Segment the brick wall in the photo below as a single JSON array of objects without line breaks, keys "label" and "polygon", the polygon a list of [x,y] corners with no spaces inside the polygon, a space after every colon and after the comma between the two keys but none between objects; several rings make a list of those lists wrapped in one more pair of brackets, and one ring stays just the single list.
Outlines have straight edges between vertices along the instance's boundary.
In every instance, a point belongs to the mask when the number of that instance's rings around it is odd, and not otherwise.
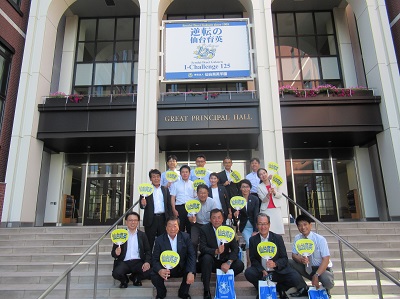
[{"label": "brick wall", "polygon": [[[10,144],[13,123],[17,97],[23,54],[25,39],[3,16],[0,16],[0,34],[1,38],[14,48],[15,52],[12,58],[10,73],[4,110],[4,114],[0,136],[0,220],[3,209],[5,188],[6,188],[5,180]],[[19,11],[12,6],[8,0],[2,0],[0,3],[0,8],[22,31],[26,33],[27,24],[29,15],[30,0],[23,0]]]}]

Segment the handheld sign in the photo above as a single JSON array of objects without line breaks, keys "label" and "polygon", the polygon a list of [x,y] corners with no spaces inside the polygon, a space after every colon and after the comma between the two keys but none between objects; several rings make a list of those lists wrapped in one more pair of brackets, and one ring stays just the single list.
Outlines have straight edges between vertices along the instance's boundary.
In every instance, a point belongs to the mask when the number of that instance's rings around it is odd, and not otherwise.
[{"label": "handheld sign", "polygon": [[269,162],[268,165],[268,170],[275,171],[273,172],[277,173],[279,169],[279,165],[277,163],[273,162]]},{"label": "handheld sign", "polygon": [[313,241],[310,239],[300,239],[296,241],[295,245],[296,249],[300,255],[305,256],[311,256],[315,249],[315,245]]},{"label": "handheld sign", "polygon": [[174,171],[167,171],[165,175],[166,176],[166,180],[169,182],[174,182],[179,179],[177,178],[179,177],[177,173]]},{"label": "handheld sign", "polygon": [[174,268],[179,264],[180,258],[179,254],[177,252],[170,250],[165,250],[167,251],[163,251],[160,256],[160,261],[163,267],[169,270],[173,269]]},{"label": "handheld sign", "polygon": [[196,190],[198,186],[202,184],[206,184],[204,180],[202,179],[198,179],[194,181],[193,184],[193,188]]},{"label": "handheld sign", "polygon": [[240,196],[235,196],[231,198],[230,201],[231,206],[236,210],[241,210],[246,204],[246,199],[244,197]]},{"label": "handheld sign", "polygon": [[233,229],[231,227],[225,226],[222,225],[216,229],[216,235],[218,240],[222,243],[227,243],[231,242],[234,238],[235,237],[235,233]]},{"label": "handheld sign", "polygon": [[146,197],[152,194],[154,190],[154,186],[151,184],[147,183],[143,183],[138,186],[139,192],[141,196]]},{"label": "handheld sign", "polygon": [[127,230],[125,229],[116,229],[112,231],[111,235],[111,239],[113,243],[119,246],[127,242],[129,235]]},{"label": "handheld sign", "polygon": [[196,169],[195,167],[194,173],[196,177],[201,178],[205,177],[207,173],[207,170],[203,167],[197,167]]},{"label": "handheld sign", "polygon": [[282,176],[281,178],[278,174],[274,174],[272,177],[272,181],[271,179],[272,183],[273,183],[278,187],[280,187],[283,183],[283,181]]},{"label": "handheld sign", "polygon": [[277,251],[277,247],[275,243],[267,241],[269,242],[260,242],[257,247],[257,251],[261,257],[268,260],[269,259],[271,259],[276,255]]},{"label": "handheld sign", "polygon": [[201,209],[201,205],[200,201],[196,200],[190,200],[185,203],[185,208],[188,213],[188,214],[193,215],[197,214],[200,210]]},{"label": "handheld sign", "polygon": [[239,172],[237,171],[233,171],[230,173],[230,177],[233,183],[239,183],[241,180],[241,176]]}]

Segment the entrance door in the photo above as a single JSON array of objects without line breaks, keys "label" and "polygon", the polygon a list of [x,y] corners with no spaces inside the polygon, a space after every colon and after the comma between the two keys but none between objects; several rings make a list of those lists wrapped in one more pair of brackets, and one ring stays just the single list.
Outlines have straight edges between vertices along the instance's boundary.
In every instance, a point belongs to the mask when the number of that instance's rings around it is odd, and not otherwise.
[{"label": "entrance door", "polygon": [[85,212],[84,225],[111,225],[123,214],[124,178],[89,178],[88,181],[86,199]]},{"label": "entrance door", "polygon": [[333,179],[331,174],[320,174],[312,173],[310,174],[295,174],[294,177],[295,181],[296,199],[297,203],[307,210],[311,214],[322,222],[337,221],[338,219],[334,193]]}]

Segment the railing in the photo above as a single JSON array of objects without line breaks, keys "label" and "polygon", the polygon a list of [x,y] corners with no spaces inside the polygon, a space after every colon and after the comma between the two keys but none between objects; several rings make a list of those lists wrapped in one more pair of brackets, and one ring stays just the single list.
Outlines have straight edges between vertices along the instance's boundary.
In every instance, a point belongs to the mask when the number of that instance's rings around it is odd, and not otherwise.
[{"label": "railing", "polygon": [[84,99],[85,99],[85,103],[90,104],[92,99],[94,104],[100,99],[106,99],[106,103],[107,101],[110,105],[111,104],[119,99],[124,98],[130,98],[133,104],[138,93],[116,94],[105,95],[87,94],[71,94],[71,95],[60,93],[56,93],[58,94],[52,94],[48,96],[43,96],[42,99],[42,103],[45,104],[48,99],[56,99],[63,100],[65,105],[69,103],[73,104],[74,103],[79,103]]},{"label": "railing", "polygon": [[71,273],[78,264],[96,247],[95,264],[94,284],[93,295],[94,299],[97,297],[97,285],[98,273],[99,251],[99,247],[100,243],[124,218],[139,202],[138,200],[110,227],[106,231],[103,235],[99,237],[97,241],[92,245],[62,274],[37,298],[39,299],[46,298],[55,287],[59,285],[62,280],[67,276],[66,285],[66,289],[65,298],[67,299],[69,298],[71,279]]},{"label": "railing", "polygon": [[246,98],[255,99],[256,97],[256,90],[247,90],[243,91],[203,91],[197,92],[193,91],[185,92],[165,92],[161,93],[161,102],[168,101],[168,98],[178,97],[182,97],[184,100],[184,102],[189,101],[194,97],[201,97],[205,100],[218,100],[218,98],[226,98],[230,100],[235,97],[242,97]]},{"label": "railing", "polygon": [[[375,277],[378,291],[379,299],[383,299],[382,289],[381,282],[380,273],[387,277],[391,281],[395,284],[400,287],[400,281],[393,276],[385,270],[377,265],[368,257],[339,235],[327,226],[312,215],[306,210],[286,195],[282,193],[283,196],[291,203],[299,209],[306,215],[315,221],[317,230],[317,224],[323,227],[334,236],[338,241],[339,247],[339,251],[344,285],[345,297],[347,299],[349,298],[347,282],[343,252],[343,248],[342,244],[344,244],[373,267],[375,270]],[[291,233],[291,226],[289,220],[289,234],[290,242],[292,242]],[[289,204],[288,207],[288,215],[290,215],[289,212]]]}]

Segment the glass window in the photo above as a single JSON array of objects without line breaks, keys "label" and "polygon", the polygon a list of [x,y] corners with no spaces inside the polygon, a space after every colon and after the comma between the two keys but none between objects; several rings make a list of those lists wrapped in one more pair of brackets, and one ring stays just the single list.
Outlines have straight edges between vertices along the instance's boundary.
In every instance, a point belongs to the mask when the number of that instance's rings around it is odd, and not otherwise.
[{"label": "glass window", "polygon": [[301,79],[300,74],[300,70],[298,62],[298,58],[297,57],[295,58],[283,58],[281,59],[282,67],[283,80],[299,80]]},{"label": "glass window", "polygon": [[0,44],[0,130],[1,130],[3,118],[3,112],[5,100],[6,100],[7,92],[9,77],[9,72],[11,65],[12,55],[13,54]]},{"label": "glass window", "polygon": [[278,34],[281,36],[290,35],[295,35],[294,16],[292,13],[281,13],[277,15]]},{"label": "glass window", "polygon": [[321,58],[321,63],[323,78],[326,79],[340,79],[339,69],[338,62],[336,57],[327,57],[325,58]]},{"label": "glass window", "polygon": [[[108,95],[112,92],[116,93],[130,93],[136,90],[137,78],[137,67],[139,44],[139,18],[109,18],[87,19],[80,19],[79,24],[79,30],[76,54],[75,78],[73,90],[82,93],[90,92],[97,95]],[[136,75],[132,79],[132,74]]]},{"label": "glass window", "polygon": [[313,35],[314,33],[314,27],[312,13],[296,13],[296,22],[299,36],[300,35]]},{"label": "glass window", "polygon": [[316,26],[317,30],[317,34],[334,34],[332,19],[331,13],[329,12],[317,12],[319,13],[315,13]]},{"label": "glass window", "polygon": [[318,60],[317,58],[303,57],[305,58],[301,58],[301,64],[303,76],[303,80],[315,80],[320,79],[319,72],[319,67]]},{"label": "glass window", "polygon": [[300,51],[310,56],[318,55],[317,54],[317,50],[315,37],[313,36],[311,37],[303,37],[299,38],[299,47]]},{"label": "glass window", "polygon": [[334,36],[319,36],[318,39],[318,55],[336,55],[336,45]]},{"label": "glass window", "polygon": [[299,52],[297,48],[297,38],[295,37],[280,37],[279,40],[279,44],[280,56],[286,56],[291,57],[298,56],[299,54]]}]

